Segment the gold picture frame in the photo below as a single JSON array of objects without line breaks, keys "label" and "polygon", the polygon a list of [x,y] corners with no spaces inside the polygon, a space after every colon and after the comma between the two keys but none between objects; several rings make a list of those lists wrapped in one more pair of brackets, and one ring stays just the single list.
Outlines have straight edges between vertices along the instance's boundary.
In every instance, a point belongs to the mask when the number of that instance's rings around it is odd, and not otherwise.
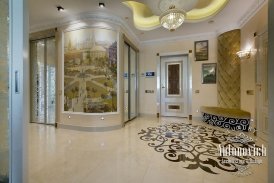
[{"label": "gold picture frame", "polygon": [[194,52],[195,60],[198,61],[203,61],[208,60],[208,40],[205,40],[201,41],[195,41],[194,46],[195,54]]}]

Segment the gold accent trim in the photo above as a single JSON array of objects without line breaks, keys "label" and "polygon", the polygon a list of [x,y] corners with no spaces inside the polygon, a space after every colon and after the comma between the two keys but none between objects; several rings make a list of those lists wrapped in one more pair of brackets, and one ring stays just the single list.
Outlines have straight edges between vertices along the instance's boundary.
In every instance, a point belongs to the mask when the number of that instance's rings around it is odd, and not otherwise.
[{"label": "gold accent trim", "polygon": [[130,44],[130,48],[131,47],[137,52],[139,52],[139,49],[129,40],[125,34],[123,34],[123,38],[124,42],[126,42],[129,46]]},{"label": "gold accent trim", "polygon": [[[131,9],[133,13],[133,21],[136,28],[140,30],[152,30],[157,28],[161,26],[159,19],[159,16],[153,14],[150,8],[146,5],[142,3],[134,1],[124,1],[123,4]],[[229,1],[230,0],[212,0],[208,5],[204,7],[199,9],[195,8],[187,12],[186,19],[185,17],[185,22],[199,22],[210,18],[215,15],[224,8]]]}]

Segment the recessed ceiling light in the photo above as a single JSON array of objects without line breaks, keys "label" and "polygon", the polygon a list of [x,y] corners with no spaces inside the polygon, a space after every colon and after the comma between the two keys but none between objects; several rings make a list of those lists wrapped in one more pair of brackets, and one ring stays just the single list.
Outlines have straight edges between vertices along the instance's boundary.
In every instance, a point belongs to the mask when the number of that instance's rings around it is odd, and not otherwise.
[{"label": "recessed ceiling light", "polygon": [[105,4],[101,2],[99,2],[99,7],[101,8],[105,7]]},{"label": "recessed ceiling light", "polygon": [[64,11],[64,8],[61,6],[57,6],[57,10],[60,12]]}]

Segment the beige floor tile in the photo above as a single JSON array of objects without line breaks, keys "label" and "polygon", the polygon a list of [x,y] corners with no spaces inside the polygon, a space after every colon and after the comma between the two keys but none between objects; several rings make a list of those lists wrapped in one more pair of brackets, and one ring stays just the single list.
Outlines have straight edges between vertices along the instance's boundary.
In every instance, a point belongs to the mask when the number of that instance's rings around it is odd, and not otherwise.
[{"label": "beige floor tile", "polygon": [[[35,124],[29,124],[29,182],[32,183],[126,183],[217,183],[241,183],[245,182],[254,183],[267,183],[267,159],[264,157],[264,164],[257,166],[252,166],[253,174],[249,176],[239,177],[227,172],[221,171],[216,175],[210,174],[200,169],[190,170],[185,168],[184,162],[172,162],[165,159],[163,153],[156,152],[153,148],[148,146],[148,142],[140,140],[139,132],[144,129],[174,122],[179,123],[189,123],[188,120],[180,118],[164,118],[140,117],[129,123],[122,129],[106,132],[88,132],[60,129],[55,129],[54,127]],[[193,121],[192,124],[199,125],[210,126],[198,121]]]}]

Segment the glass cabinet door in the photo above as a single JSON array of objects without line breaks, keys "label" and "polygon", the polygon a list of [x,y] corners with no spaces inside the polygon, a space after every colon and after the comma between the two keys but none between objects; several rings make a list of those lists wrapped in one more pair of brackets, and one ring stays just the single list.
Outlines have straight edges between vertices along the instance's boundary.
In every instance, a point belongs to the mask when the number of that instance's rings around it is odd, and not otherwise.
[{"label": "glass cabinet door", "polygon": [[55,120],[56,112],[56,66],[55,43],[55,39],[53,38],[46,40],[47,49],[47,53],[46,59],[47,57],[46,72],[46,116],[46,123],[49,124],[55,124],[56,118]]},{"label": "glass cabinet door", "polygon": [[137,53],[131,46],[126,43],[124,43],[124,121],[126,122],[133,119],[137,116]]},{"label": "glass cabinet door", "polygon": [[129,83],[129,79],[128,81],[129,75],[128,71],[129,55],[129,46],[126,44],[124,44],[124,120],[125,122],[129,120],[129,98],[128,100],[129,94],[129,87],[128,89]]},{"label": "glass cabinet door", "polygon": [[45,112],[44,108],[45,104],[45,88],[44,90],[45,82],[45,73],[44,75],[45,59],[44,55],[45,53],[45,41],[43,40],[38,40],[40,41],[35,41],[31,42],[30,46],[31,50],[30,49],[31,57],[31,101],[32,114],[31,117],[32,121],[30,122],[40,123],[44,123],[45,119]]},{"label": "glass cabinet door", "polygon": [[50,124],[55,124],[56,108],[56,66],[55,43],[55,38],[48,38],[44,39],[36,40],[30,42],[31,74],[31,122],[37,123]]},{"label": "glass cabinet door", "polygon": [[0,183],[8,183],[9,181],[9,124],[9,108],[10,110],[9,104],[9,100],[10,96],[9,91],[9,71],[10,65],[8,51],[9,39],[8,41],[9,35],[9,24],[8,20],[9,12],[9,0],[1,0],[0,3],[0,60],[0,102],[1,106],[0,111]]},{"label": "glass cabinet door", "polygon": [[130,48],[130,119],[132,119],[136,117],[137,115],[137,105],[136,107],[137,101],[137,83],[136,69],[137,71],[136,62],[136,57],[137,59],[136,51],[134,49]]}]

